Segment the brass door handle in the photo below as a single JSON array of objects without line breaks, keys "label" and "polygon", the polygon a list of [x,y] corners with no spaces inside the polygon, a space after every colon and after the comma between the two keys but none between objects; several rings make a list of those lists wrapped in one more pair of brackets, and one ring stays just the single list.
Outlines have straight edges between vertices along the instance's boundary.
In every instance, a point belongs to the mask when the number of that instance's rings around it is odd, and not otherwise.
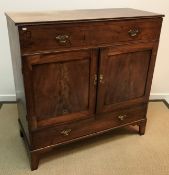
[{"label": "brass door handle", "polygon": [[70,36],[65,34],[60,35],[56,36],[56,40],[61,44],[65,44],[69,42],[70,38]]},{"label": "brass door handle", "polygon": [[139,33],[139,29],[137,28],[133,28],[129,30],[128,33],[130,37],[134,37],[138,35]]},{"label": "brass door handle", "polygon": [[60,133],[65,136],[68,136],[72,130],[71,129],[67,129],[60,132]]},{"label": "brass door handle", "polygon": [[97,83],[97,78],[98,80],[97,75],[96,73],[94,76],[94,83],[95,87]]},{"label": "brass door handle", "polygon": [[99,82],[103,84],[104,83],[104,79],[103,81],[104,77],[101,73],[99,77]]},{"label": "brass door handle", "polygon": [[128,116],[126,115],[119,115],[118,118],[121,122],[122,121]]}]

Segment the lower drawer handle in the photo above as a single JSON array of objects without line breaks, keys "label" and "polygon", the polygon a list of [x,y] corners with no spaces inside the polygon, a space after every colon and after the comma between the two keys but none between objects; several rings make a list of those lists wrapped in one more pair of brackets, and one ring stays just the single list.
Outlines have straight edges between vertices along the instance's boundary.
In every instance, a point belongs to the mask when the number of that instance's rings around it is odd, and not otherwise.
[{"label": "lower drawer handle", "polygon": [[68,136],[72,130],[71,129],[67,129],[60,132],[60,133],[65,136]]},{"label": "lower drawer handle", "polygon": [[121,122],[122,121],[128,116],[126,115],[119,115],[118,118]]}]

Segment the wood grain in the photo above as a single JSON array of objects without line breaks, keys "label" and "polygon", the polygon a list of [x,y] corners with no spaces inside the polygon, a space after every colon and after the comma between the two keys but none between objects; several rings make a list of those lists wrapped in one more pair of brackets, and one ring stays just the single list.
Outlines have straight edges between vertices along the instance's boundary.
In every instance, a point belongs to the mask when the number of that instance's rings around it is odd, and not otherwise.
[{"label": "wood grain", "polygon": [[156,52],[154,52],[157,48],[157,43],[150,43],[144,44],[141,43],[135,44],[112,47],[102,49],[100,60],[100,65],[99,74],[103,75],[104,78],[102,83],[99,84],[98,93],[97,92],[98,98],[97,113],[110,111],[126,106],[126,107],[137,103],[143,103],[148,101],[149,95],[150,90],[148,78],[150,76],[151,68],[151,62],[155,61]]},{"label": "wood grain", "polygon": [[142,18],[146,18],[146,17],[150,18],[157,17],[161,17],[165,15],[149,12],[127,8],[115,8],[113,9],[100,9],[76,10],[56,11],[49,11],[43,12],[45,11],[37,12],[7,12],[6,15],[13,20],[16,25],[20,24],[31,23],[31,24],[35,23],[43,22],[41,23],[47,22],[58,21],[56,22],[71,21],[77,21],[82,20],[80,21],[93,20],[103,20],[110,19],[114,20],[124,18],[122,19],[135,18],[137,17]]},{"label": "wood grain", "polygon": [[[118,103],[124,101],[130,100],[134,98],[138,98],[144,96],[146,81],[151,53],[151,50],[148,50],[144,51],[140,51],[129,53],[122,54],[109,57],[107,61],[106,71],[107,71],[104,76],[105,76],[105,83],[107,83],[106,89],[105,92],[105,99],[104,103],[105,105],[109,105],[114,103]],[[109,74],[109,78],[106,78],[108,75]]]},{"label": "wood grain", "polygon": [[[130,123],[138,121],[145,119],[146,105],[147,104],[142,104],[144,105],[135,106],[131,108],[127,109],[125,108],[120,111],[111,113],[101,114],[100,114],[96,116],[96,120],[92,119],[89,119],[81,121],[75,123],[71,123],[68,125],[63,125],[55,127],[49,128],[44,129],[46,130],[38,130],[33,133],[33,141],[34,149],[36,149],[46,147],[52,145],[57,145],[57,144],[72,140],[86,135],[90,135],[90,134],[99,132],[116,127],[119,127],[124,125]],[[62,131],[70,129],[71,129],[71,131],[68,135],[64,135],[63,136]],[[126,115],[125,116],[124,120],[120,120],[118,117],[122,115]],[[45,143],[44,141],[45,138]]]},{"label": "wood grain", "polygon": [[74,120],[78,119],[87,118],[94,115],[95,109],[95,96],[96,86],[93,85],[94,79],[94,74],[96,74],[96,59],[95,50],[81,50],[83,51],[64,52],[60,53],[41,55],[24,57],[25,65],[28,69],[27,73],[30,77],[29,84],[32,84],[31,89],[31,97],[33,106],[29,118],[35,117],[37,121],[36,122],[38,127],[59,123],[63,123]]}]

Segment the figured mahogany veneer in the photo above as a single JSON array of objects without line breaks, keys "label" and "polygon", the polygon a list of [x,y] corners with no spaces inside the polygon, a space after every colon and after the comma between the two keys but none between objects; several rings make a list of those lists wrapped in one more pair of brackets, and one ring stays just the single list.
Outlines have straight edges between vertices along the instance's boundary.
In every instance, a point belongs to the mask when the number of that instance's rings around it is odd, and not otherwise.
[{"label": "figured mahogany veneer", "polygon": [[141,135],[145,133],[147,107],[157,52],[163,15],[131,9],[103,9],[99,10],[86,10],[32,13],[6,13],[7,18],[14,73],[17,101],[18,101],[19,121],[21,132],[21,136],[23,136],[30,154],[31,169],[34,170],[38,168],[39,161],[44,152],[50,151],[58,146],[103,133],[111,130],[117,128],[135,124],[139,126],[139,132]]}]

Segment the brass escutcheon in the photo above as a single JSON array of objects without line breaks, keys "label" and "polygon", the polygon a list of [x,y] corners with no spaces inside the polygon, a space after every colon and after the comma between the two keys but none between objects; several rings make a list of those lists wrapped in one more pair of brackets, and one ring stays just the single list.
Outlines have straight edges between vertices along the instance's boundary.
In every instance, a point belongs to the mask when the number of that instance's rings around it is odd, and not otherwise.
[{"label": "brass escutcheon", "polygon": [[71,129],[67,129],[60,132],[62,135],[68,136],[72,130]]},{"label": "brass escutcheon", "polygon": [[122,121],[128,116],[126,115],[119,115],[118,118],[121,122]]}]

